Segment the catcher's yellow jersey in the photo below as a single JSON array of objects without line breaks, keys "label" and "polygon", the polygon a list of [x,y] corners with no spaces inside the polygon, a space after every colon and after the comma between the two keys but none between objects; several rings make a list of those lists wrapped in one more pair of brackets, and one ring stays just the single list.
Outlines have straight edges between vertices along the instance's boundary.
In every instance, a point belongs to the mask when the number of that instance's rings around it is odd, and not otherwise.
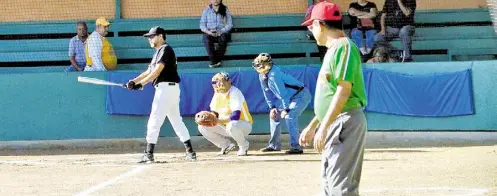
[{"label": "catcher's yellow jersey", "polygon": [[215,112],[219,113],[219,116],[231,116],[232,112],[237,110],[241,111],[240,119],[248,122],[252,124],[253,122],[252,116],[249,112],[247,104],[243,94],[238,88],[232,86],[227,93],[215,93],[211,101],[210,106],[211,111],[215,111]]}]

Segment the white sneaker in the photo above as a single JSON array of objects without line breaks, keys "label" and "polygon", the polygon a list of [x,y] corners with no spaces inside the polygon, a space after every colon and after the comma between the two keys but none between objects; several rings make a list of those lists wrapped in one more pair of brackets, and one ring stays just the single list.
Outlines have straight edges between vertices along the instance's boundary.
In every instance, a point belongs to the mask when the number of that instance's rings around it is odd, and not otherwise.
[{"label": "white sneaker", "polygon": [[246,148],[240,148],[237,153],[238,156],[247,156],[248,152],[248,147],[244,147]]},{"label": "white sneaker", "polygon": [[367,48],[366,50],[367,54],[370,54],[372,50],[372,48]]},{"label": "white sneaker", "polygon": [[367,52],[366,48],[360,48],[360,53],[361,51],[362,55],[366,55],[367,53]]},{"label": "white sneaker", "polygon": [[231,151],[236,147],[235,144],[231,143],[227,146],[229,147],[223,148],[220,149],[222,150],[218,153],[217,154],[218,156],[222,155],[226,155],[227,154]]}]

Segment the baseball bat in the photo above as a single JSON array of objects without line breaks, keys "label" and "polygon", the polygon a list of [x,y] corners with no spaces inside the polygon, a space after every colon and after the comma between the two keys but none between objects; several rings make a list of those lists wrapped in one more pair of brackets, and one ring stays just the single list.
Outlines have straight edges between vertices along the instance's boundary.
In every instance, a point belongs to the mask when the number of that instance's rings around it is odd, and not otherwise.
[{"label": "baseball bat", "polygon": [[105,80],[94,78],[78,76],[78,82],[94,84],[99,85],[117,86],[119,86],[125,88],[127,87],[123,84],[116,83],[107,81]]}]

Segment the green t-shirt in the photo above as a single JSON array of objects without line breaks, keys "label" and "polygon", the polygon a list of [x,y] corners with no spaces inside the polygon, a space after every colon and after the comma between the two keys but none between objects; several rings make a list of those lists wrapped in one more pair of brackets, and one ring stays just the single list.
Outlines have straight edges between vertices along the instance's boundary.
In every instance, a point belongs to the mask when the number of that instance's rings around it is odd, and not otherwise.
[{"label": "green t-shirt", "polygon": [[342,111],[343,112],[353,109],[361,108],[365,107],[367,103],[367,99],[364,84],[361,59],[359,50],[355,44],[348,38],[343,37],[335,40],[331,48],[329,48],[324,58],[317,81],[314,104],[314,109],[316,117],[321,121],[323,120],[330,105],[338,86],[339,82],[344,80],[352,83],[352,87],[351,94]]}]

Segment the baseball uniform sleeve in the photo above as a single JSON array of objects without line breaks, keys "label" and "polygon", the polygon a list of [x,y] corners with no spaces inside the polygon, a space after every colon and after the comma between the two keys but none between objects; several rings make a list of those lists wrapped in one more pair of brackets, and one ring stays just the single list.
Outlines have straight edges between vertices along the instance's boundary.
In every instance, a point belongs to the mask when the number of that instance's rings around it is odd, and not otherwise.
[{"label": "baseball uniform sleeve", "polygon": [[357,72],[360,67],[361,63],[360,60],[360,56],[358,57],[357,51],[355,51],[350,42],[344,44],[340,47],[336,53],[335,60],[334,64],[335,62],[337,72],[333,75],[337,81],[347,81],[353,83],[355,74],[354,73],[356,70]]},{"label": "baseball uniform sleeve", "polygon": [[157,56],[157,59],[160,59],[156,62],[162,64],[166,67],[167,66],[171,66],[175,64],[176,63],[176,59],[173,58],[174,55],[173,54],[174,52],[170,46],[167,46],[160,50]]},{"label": "baseball uniform sleeve", "polygon": [[230,97],[230,107],[231,111],[232,111],[240,110],[241,112],[243,106],[243,102],[245,101],[244,97],[240,90],[236,89],[235,89],[231,92]]},{"label": "baseball uniform sleeve", "polygon": [[[274,98],[274,96],[268,86],[266,82],[268,82],[264,80],[260,74],[259,77],[261,88],[263,92],[264,97],[269,108],[276,108],[276,107],[273,102]],[[266,86],[265,84],[266,83]]]},{"label": "baseball uniform sleeve", "polygon": [[280,73],[270,76],[269,81],[268,83],[274,88],[271,88],[271,89],[276,97],[281,100],[282,105],[282,109],[286,110],[289,109],[289,105],[290,101],[288,96],[285,94],[287,94],[287,90],[285,88],[284,73],[281,73],[280,71]]},{"label": "baseball uniform sleeve", "polygon": [[240,118],[241,113],[243,105],[243,103],[245,100],[243,95],[239,89],[234,88],[230,94],[230,109],[232,112],[231,116],[230,114],[230,119],[233,120],[239,120]]}]

